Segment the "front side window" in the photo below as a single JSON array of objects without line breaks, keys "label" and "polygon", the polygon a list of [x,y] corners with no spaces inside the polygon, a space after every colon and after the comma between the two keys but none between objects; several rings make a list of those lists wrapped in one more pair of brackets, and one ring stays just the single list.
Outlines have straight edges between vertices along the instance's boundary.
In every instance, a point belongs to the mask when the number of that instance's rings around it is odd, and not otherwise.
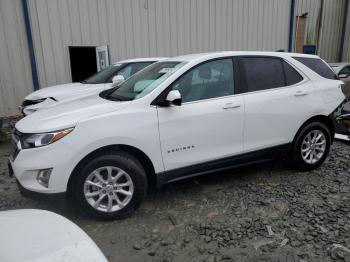
[{"label": "front side window", "polygon": [[316,58],[302,57],[292,57],[296,60],[300,62],[312,70],[319,75],[325,78],[330,79],[337,79],[337,77],[334,71],[324,62],[320,59]]},{"label": "front side window", "polygon": [[189,102],[213,98],[226,96],[234,94],[234,82],[233,69],[232,58],[224,59],[211,61],[200,65],[192,69],[187,72],[179,79],[172,85],[172,90],[178,90],[181,94],[182,100],[184,103]]},{"label": "front side window", "polygon": [[240,60],[243,67],[245,73],[246,85],[247,92],[250,92],[264,90],[286,86],[283,65],[281,59],[272,57],[241,57]]},{"label": "front side window", "polygon": [[167,62],[161,62],[155,63],[149,66],[143,70],[132,76],[116,88],[103,97],[110,100],[120,100],[124,101],[137,99],[142,97],[146,95],[152,91],[186,63],[180,62],[169,61]]}]

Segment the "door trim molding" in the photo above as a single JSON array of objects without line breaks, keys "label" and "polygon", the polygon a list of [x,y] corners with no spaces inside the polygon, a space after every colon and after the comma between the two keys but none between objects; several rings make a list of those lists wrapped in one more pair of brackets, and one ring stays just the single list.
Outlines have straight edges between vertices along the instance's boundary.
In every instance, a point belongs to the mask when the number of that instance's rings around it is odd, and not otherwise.
[{"label": "door trim molding", "polygon": [[205,174],[248,165],[270,161],[277,158],[282,158],[286,156],[290,151],[292,147],[292,143],[287,143],[289,144],[284,144],[243,154],[232,156],[210,161],[189,166],[175,169],[159,173],[156,174],[157,183],[157,187],[160,187],[165,184],[180,180],[197,176]]}]

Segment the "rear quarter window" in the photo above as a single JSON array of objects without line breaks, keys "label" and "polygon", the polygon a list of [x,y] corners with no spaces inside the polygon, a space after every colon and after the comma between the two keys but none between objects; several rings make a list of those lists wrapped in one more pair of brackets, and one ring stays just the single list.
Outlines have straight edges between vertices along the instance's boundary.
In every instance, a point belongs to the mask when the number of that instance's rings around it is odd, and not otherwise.
[{"label": "rear quarter window", "polygon": [[337,79],[337,77],[333,70],[324,62],[320,59],[315,58],[297,57],[292,57],[296,60],[300,62],[315,72],[319,75],[325,78],[335,80],[333,79]]},{"label": "rear quarter window", "polygon": [[287,62],[283,61],[283,65],[286,78],[286,85],[289,86],[296,84],[302,81],[303,81],[303,77],[290,65]]}]

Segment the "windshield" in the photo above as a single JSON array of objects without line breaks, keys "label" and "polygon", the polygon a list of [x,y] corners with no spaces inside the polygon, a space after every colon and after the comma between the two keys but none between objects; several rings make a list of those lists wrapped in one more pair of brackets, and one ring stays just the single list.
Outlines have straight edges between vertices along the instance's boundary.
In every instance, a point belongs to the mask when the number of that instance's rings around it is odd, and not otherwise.
[{"label": "windshield", "polygon": [[119,70],[125,65],[123,64],[117,64],[110,66],[94,74],[85,80],[80,83],[87,84],[101,84],[105,83],[112,82],[112,77],[116,75]]},{"label": "windshield", "polygon": [[132,100],[140,98],[146,95],[152,91],[160,84],[166,80],[166,79],[186,63],[175,62],[160,62],[153,64],[136,74],[131,77],[117,88],[115,89],[106,96],[104,98],[111,100]]}]

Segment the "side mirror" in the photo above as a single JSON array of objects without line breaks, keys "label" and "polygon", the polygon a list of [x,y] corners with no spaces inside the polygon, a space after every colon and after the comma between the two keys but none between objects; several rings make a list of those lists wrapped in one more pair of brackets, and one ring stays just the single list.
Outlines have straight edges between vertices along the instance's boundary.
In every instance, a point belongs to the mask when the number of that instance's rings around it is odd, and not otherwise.
[{"label": "side mirror", "polygon": [[126,80],[125,79],[122,75],[117,75],[113,77],[112,80],[112,86],[114,87],[119,85]]},{"label": "side mirror", "polygon": [[165,100],[166,100],[166,103],[167,101],[170,106],[172,104],[177,106],[181,106],[182,102],[181,93],[177,90],[171,90],[168,94]]},{"label": "side mirror", "polygon": [[339,79],[344,79],[350,77],[346,74],[342,74],[338,75]]}]

